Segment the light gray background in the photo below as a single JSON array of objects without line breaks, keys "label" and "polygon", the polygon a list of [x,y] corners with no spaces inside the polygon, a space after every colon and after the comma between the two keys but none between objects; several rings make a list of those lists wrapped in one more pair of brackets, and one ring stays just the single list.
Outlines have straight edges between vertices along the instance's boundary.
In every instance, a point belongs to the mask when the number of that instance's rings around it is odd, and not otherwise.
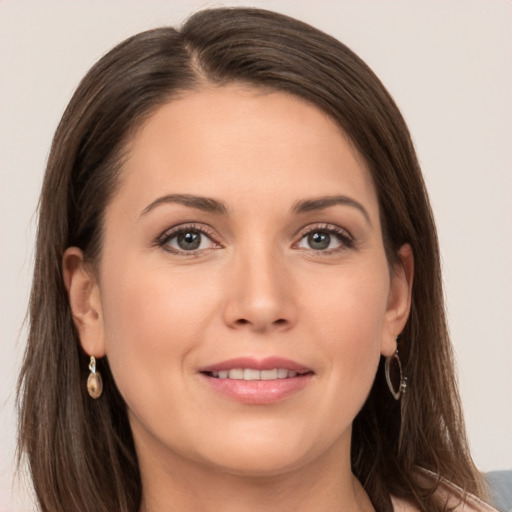
[{"label": "light gray background", "polygon": [[129,35],[154,26],[180,23],[190,12],[207,5],[256,5],[280,11],[302,19],[335,36],[355,50],[376,71],[395,98],[409,124],[428,185],[440,234],[449,320],[459,366],[461,388],[472,450],[478,466],[484,470],[512,467],[512,346],[511,342],[512,290],[511,182],[512,158],[512,3],[508,0],[382,0],[206,2],[192,1],[52,1],[0,0],[0,378],[0,511],[17,511],[34,509],[24,485],[13,485],[15,433],[14,388],[26,336],[22,325],[28,297],[33,256],[35,208],[52,135],[65,106],[80,78],[105,51]]}]

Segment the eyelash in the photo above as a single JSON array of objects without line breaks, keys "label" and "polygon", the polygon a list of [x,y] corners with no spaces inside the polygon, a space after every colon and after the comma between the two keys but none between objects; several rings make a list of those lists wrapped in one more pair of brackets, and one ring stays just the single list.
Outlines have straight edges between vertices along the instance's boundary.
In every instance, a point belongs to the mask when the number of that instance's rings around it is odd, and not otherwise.
[{"label": "eyelash", "polygon": [[341,252],[345,250],[355,248],[355,241],[351,234],[346,230],[338,226],[331,224],[319,224],[317,225],[309,225],[299,233],[299,241],[293,245],[296,245],[303,241],[308,236],[314,233],[324,233],[335,237],[340,242],[340,246],[332,249],[321,250],[310,248],[306,250],[316,255],[327,256]]},{"label": "eyelash", "polygon": [[[332,249],[321,250],[310,248],[303,249],[317,255],[322,255],[326,256],[349,249],[354,248],[355,244],[354,238],[344,229],[332,224],[319,224],[317,225],[309,225],[301,230],[299,234],[299,240],[292,245],[296,248],[306,237],[314,233],[324,233],[335,237],[340,242],[340,246]],[[176,249],[170,246],[169,242],[182,234],[189,232],[196,232],[208,238],[214,246],[215,249],[222,248],[221,244],[216,241],[214,231],[202,225],[191,223],[172,228],[163,233],[157,240],[157,245],[163,249],[171,253],[184,256],[196,256],[207,249],[190,250]]]},{"label": "eyelash", "polygon": [[215,247],[213,248],[220,248],[221,246],[215,239],[215,234],[213,230],[209,229],[203,225],[192,224],[182,225],[171,229],[163,233],[157,240],[157,245],[168,252],[179,255],[190,256],[195,256],[208,249],[191,250],[189,251],[176,249],[168,245],[170,241],[182,234],[190,232],[195,232],[205,236],[212,242]]}]

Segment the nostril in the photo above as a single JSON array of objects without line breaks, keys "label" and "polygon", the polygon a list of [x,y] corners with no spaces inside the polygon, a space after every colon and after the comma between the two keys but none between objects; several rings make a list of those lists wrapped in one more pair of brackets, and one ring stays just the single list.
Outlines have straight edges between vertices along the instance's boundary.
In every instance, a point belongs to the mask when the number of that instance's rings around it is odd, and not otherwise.
[{"label": "nostril", "polygon": [[[286,319],[282,318],[272,321],[272,325],[277,326],[284,325],[288,323]],[[252,323],[248,320],[243,318],[239,318],[235,323],[239,326],[242,326],[251,324]]]}]

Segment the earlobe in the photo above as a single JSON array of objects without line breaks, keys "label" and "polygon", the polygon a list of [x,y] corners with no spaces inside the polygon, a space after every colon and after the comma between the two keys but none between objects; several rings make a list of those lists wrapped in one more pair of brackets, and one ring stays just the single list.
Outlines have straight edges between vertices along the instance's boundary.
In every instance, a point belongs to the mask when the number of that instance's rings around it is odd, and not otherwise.
[{"label": "earlobe", "polygon": [[398,252],[399,261],[394,266],[391,276],[390,289],[386,314],[387,333],[384,333],[384,338],[381,351],[383,355],[390,356],[396,351],[396,338],[403,330],[407,321],[410,311],[412,295],[412,289],[414,274],[414,258],[410,244],[404,244]]},{"label": "earlobe", "polygon": [[93,272],[85,263],[83,252],[79,248],[71,247],[65,251],[62,262],[64,282],[68,295],[69,303],[74,323],[79,335],[82,347],[87,354],[99,358],[105,356],[105,348],[102,313],[99,287]]}]

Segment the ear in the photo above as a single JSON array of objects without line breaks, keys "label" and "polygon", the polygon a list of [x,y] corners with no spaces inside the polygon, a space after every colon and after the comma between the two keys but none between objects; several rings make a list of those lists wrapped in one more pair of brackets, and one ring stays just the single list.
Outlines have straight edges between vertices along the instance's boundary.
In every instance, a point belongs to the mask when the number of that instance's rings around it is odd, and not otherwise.
[{"label": "ear", "polygon": [[79,335],[81,346],[88,355],[100,358],[105,356],[105,342],[99,286],[92,270],[85,262],[83,252],[75,247],[70,247],[65,251],[62,262],[64,282],[68,295],[71,310],[74,323]]},{"label": "ear", "polygon": [[414,273],[414,258],[410,244],[404,244],[398,252],[398,260],[391,270],[391,277],[387,308],[386,313],[386,325],[383,334],[381,353],[385,356],[391,356],[396,350],[396,338],[402,331],[407,321],[411,306],[412,288]]}]

